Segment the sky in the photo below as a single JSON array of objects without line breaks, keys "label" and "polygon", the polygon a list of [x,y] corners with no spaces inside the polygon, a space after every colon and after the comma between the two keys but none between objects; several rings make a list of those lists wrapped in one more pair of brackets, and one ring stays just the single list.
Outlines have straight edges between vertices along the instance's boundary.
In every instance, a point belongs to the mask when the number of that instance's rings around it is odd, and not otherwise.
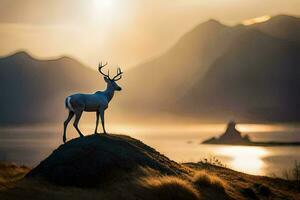
[{"label": "sky", "polygon": [[52,58],[64,55],[74,57],[88,66],[93,67],[101,60],[120,65],[125,69],[150,59],[161,54],[169,48],[184,34],[200,23],[212,18],[228,25],[233,25],[243,22],[249,23],[250,18],[266,19],[270,16],[279,14],[300,15],[300,0],[48,0],[0,0],[0,55],[4,56],[19,50],[27,50],[36,58]]}]

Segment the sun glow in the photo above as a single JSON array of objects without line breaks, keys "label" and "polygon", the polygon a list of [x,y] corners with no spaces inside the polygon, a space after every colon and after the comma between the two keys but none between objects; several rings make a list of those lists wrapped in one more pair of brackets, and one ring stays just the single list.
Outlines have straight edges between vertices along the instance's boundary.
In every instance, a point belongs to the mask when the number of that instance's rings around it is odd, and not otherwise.
[{"label": "sun glow", "polygon": [[218,150],[218,153],[223,156],[229,157],[231,160],[228,166],[236,170],[253,174],[263,174],[263,171],[264,163],[262,159],[267,156],[269,152],[263,148],[259,147],[251,147],[237,146],[231,147],[233,146],[229,146],[227,147],[223,147]]},{"label": "sun glow", "polygon": [[115,1],[113,0],[93,0],[93,6],[97,9],[106,9],[110,8],[109,9],[113,7],[115,3]]},{"label": "sun glow", "polygon": [[[91,15],[95,23],[96,22],[100,22],[101,24],[107,22],[111,22],[111,20],[119,16],[120,6],[121,8],[120,4],[121,2],[117,0],[93,0],[91,6]],[[98,23],[95,24],[98,25]]]},{"label": "sun glow", "polygon": [[243,21],[243,24],[247,26],[250,25],[258,23],[261,23],[267,21],[272,17],[268,15],[265,15],[260,17],[250,19]]},{"label": "sun glow", "polygon": [[266,133],[267,132],[271,133],[276,132],[293,131],[295,131],[295,126],[288,126],[280,124],[238,124],[237,127],[238,130],[244,133],[258,132],[262,132]]}]

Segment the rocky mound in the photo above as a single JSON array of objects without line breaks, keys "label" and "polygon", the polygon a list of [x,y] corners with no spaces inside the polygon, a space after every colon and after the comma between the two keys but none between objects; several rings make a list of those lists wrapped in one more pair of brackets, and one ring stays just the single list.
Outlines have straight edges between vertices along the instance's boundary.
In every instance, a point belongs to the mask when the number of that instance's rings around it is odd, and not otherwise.
[{"label": "rocky mound", "polygon": [[218,138],[216,138],[214,137],[209,139],[202,142],[204,144],[240,144],[238,145],[247,144],[251,144],[251,141],[248,135],[242,136],[241,132],[236,129],[236,123],[233,121],[232,121],[228,123],[226,131]]},{"label": "rocky mound", "polygon": [[218,144],[237,145],[256,146],[300,146],[300,142],[293,142],[295,141],[287,142],[273,141],[255,142],[251,141],[250,136],[246,135],[243,136],[241,132],[236,129],[236,122],[232,121],[228,123],[226,131],[219,137],[213,137],[203,141],[202,144]]},{"label": "rocky mound", "polygon": [[133,138],[127,136],[98,134],[96,135],[92,135],[81,138],[74,139],[56,149],[51,155],[39,164],[38,166],[28,173],[27,177],[36,177],[44,179],[55,184],[67,186],[90,187],[99,185],[110,180],[119,174],[125,172],[129,172],[136,169],[140,166],[147,167],[157,170],[164,174],[176,175],[185,172],[182,166],[162,155],[154,149]]}]

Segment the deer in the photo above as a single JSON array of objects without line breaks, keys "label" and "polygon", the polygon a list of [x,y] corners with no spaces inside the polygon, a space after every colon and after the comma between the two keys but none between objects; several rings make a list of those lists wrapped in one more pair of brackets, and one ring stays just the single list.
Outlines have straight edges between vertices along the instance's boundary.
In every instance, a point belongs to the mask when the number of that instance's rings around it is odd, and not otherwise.
[{"label": "deer", "polygon": [[108,64],[106,63],[103,65],[101,61],[98,66],[98,70],[101,75],[103,75],[104,81],[106,82],[107,86],[105,91],[98,91],[93,94],[83,94],[79,93],[68,96],[65,100],[65,106],[69,112],[68,116],[64,123],[63,142],[66,143],[66,133],[67,127],[70,121],[75,114],[75,119],[73,125],[77,131],[80,137],[84,137],[84,136],[78,127],[78,124],[83,112],[96,112],[96,125],[95,129],[94,134],[98,134],[97,132],[99,121],[99,116],[101,117],[101,121],[104,134],[108,134],[105,129],[104,117],[104,113],[107,108],[109,103],[112,99],[114,95],[115,91],[121,91],[122,89],[116,82],[122,78],[122,73],[121,68],[117,68],[117,74],[111,79],[109,75],[109,69],[107,75],[101,70]]}]

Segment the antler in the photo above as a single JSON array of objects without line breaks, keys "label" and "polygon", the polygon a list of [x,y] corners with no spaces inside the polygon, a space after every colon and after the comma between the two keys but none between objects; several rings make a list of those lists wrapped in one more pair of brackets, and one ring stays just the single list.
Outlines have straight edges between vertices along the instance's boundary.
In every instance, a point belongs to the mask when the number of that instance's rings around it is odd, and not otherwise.
[{"label": "antler", "polygon": [[122,77],[123,71],[122,73],[121,68],[118,68],[117,71],[117,75],[114,76],[112,80],[117,81],[121,79]]},{"label": "antler", "polygon": [[98,67],[98,71],[105,77],[109,78],[110,80],[109,75],[109,71],[108,69],[108,74],[104,74],[106,73],[102,72],[102,68],[106,66],[108,63],[106,62],[103,66],[102,62],[100,62]]},{"label": "antler", "polygon": [[105,77],[109,78],[110,80],[117,81],[121,79],[122,77],[123,71],[122,73],[121,68],[118,68],[117,71],[117,75],[116,75],[112,78],[109,77],[109,71],[108,69],[108,74],[105,74],[102,70],[102,68],[106,66],[108,63],[106,62],[103,66],[102,62],[100,62],[98,67],[98,71]]}]

